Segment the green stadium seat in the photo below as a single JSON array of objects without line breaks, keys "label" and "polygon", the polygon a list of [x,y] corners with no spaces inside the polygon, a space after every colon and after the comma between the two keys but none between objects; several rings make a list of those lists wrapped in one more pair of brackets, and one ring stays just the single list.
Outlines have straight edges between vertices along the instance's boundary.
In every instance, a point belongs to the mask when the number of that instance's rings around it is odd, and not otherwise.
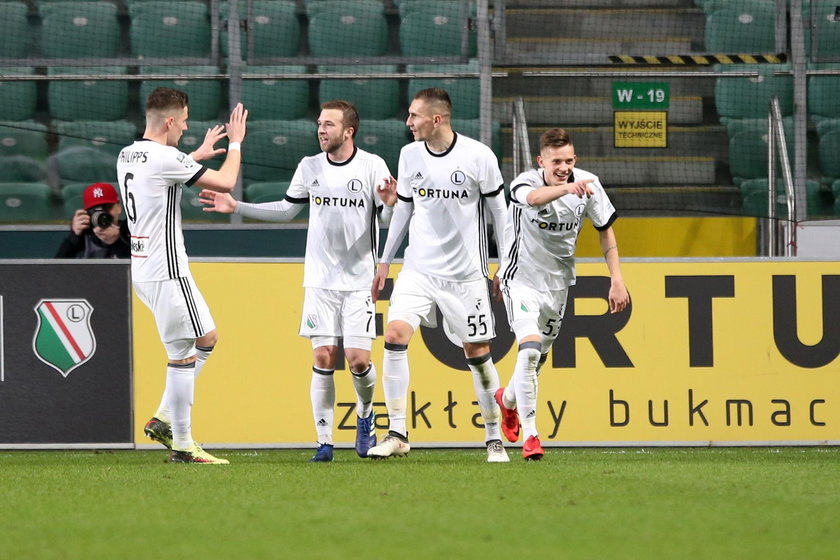
[{"label": "green stadium seat", "polygon": [[[767,119],[745,119],[737,120],[733,119],[726,121],[729,139],[729,158],[730,172],[736,185],[747,179],[767,177],[768,158],[767,154],[768,130]],[[786,117],[784,121],[789,157],[793,158],[793,124],[790,117]]]},{"label": "green stadium seat", "polygon": [[287,121],[261,121],[259,127],[251,127],[246,139],[247,149],[243,151],[242,172],[245,179],[249,181],[281,181],[290,180],[298,164],[303,157],[320,153],[320,148],[317,139],[317,129],[315,123],[309,120],[291,120]]},{"label": "green stadium seat", "polygon": [[70,183],[61,187],[62,207],[62,216],[67,219],[72,218],[76,211],[83,208],[83,194],[89,183]]},{"label": "green stadium seat", "polygon": [[[31,119],[35,112],[37,105],[37,89],[35,81],[0,81],[0,98],[2,102],[0,106],[0,120],[9,121],[15,121]],[[17,76],[34,74],[34,68],[28,67],[8,67],[0,69],[0,76]]]},{"label": "green stadium seat", "polygon": [[[127,81],[119,80],[53,80],[48,83],[48,102],[50,115],[53,119],[66,121],[81,120],[96,120],[105,121],[118,120],[125,117],[128,109],[129,90]],[[126,67],[114,66],[101,67],[49,67],[48,75],[126,74]]]},{"label": "green stadium seat", "polygon": [[[251,19],[248,23],[246,32],[241,33],[241,55],[243,59],[253,63],[260,59],[286,57],[294,57],[298,54],[301,31],[297,13],[297,7],[293,1],[279,0],[254,0],[251,15]],[[221,38],[222,51],[227,57],[228,53],[227,31],[223,31]],[[245,2],[240,2],[240,20],[247,20],[247,11]],[[253,37],[253,58],[248,50],[249,35]],[[222,17],[226,17],[229,12],[227,7],[223,6],[221,12]]]},{"label": "green stadium seat", "polygon": [[132,55],[142,58],[191,57],[201,58],[210,56],[211,38],[211,29],[207,5],[201,2],[187,1],[154,1],[134,2],[129,4],[131,51]]},{"label": "green stadium seat", "polygon": [[40,182],[46,180],[47,173],[45,164],[28,156],[22,155],[5,155],[0,157],[0,182],[19,183]]},{"label": "green stadium seat", "polygon": [[73,121],[53,123],[58,137],[58,151],[80,146],[90,147],[115,157],[119,154],[120,150],[134,141],[138,136],[138,130],[133,123],[126,121]]},{"label": "green stadium seat", "polygon": [[769,110],[769,99],[773,96],[778,97],[782,115],[793,115],[793,75],[775,75],[776,71],[790,70],[789,65],[738,65],[737,67],[721,66],[716,69],[723,72],[738,72],[758,71],[758,77],[747,77],[717,78],[715,86],[715,103],[719,117],[738,118],[758,118],[767,117]]},{"label": "green stadium seat", "polygon": [[121,30],[117,17],[117,6],[109,2],[84,2],[73,1],[41,4],[39,8],[42,22],[41,31],[41,48],[45,57],[53,58],[115,57],[119,55]]},{"label": "green stadium seat", "polygon": [[[197,120],[213,120],[218,118],[222,107],[222,84],[219,80],[193,79],[180,77],[170,80],[145,80],[141,82],[139,92],[140,113],[145,113],[145,104],[149,94],[157,87],[169,87],[184,91],[189,96],[189,118]],[[140,71],[144,74],[157,74],[191,76],[204,76],[221,73],[217,66],[163,66],[141,67]]]},{"label": "green stadium seat", "polygon": [[840,198],[840,179],[837,179],[831,183],[831,187],[832,193],[835,198]]},{"label": "green stadium seat", "polygon": [[336,4],[342,4],[351,3],[355,6],[361,6],[363,9],[385,14],[385,6],[381,0],[303,0],[304,11],[309,19],[320,13],[334,10]]},{"label": "green stadium seat", "polygon": [[[480,119],[452,119],[452,125],[454,130],[476,140],[480,140]],[[496,155],[501,161],[502,155],[502,147],[501,126],[498,121],[491,121],[491,147]]]},{"label": "green stadium seat", "polygon": [[476,56],[476,32],[468,31],[467,53],[463,52],[462,44],[463,30],[469,26],[465,16],[462,3],[445,0],[431,0],[418,3],[402,18],[399,30],[399,40],[402,54],[406,56],[457,56],[461,55]]},{"label": "green stadium seat", "polygon": [[[740,186],[743,198],[743,211],[745,215],[764,217],[768,216],[768,183],[766,178],[744,181]],[[821,190],[820,183],[816,181],[806,180],[806,209],[808,217],[819,216],[825,216],[831,213],[831,203]],[[784,184],[782,180],[777,181],[775,214],[777,218],[785,219],[788,212]]]},{"label": "green stadium seat", "polygon": [[[471,119],[478,118],[480,114],[480,78],[413,78],[408,81],[408,98],[406,102],[410,103],[416,93],[424,88],[439,87],[445,89],[449,95],[453,105],[453,114],[462,119]],[[420,73],[443,72],[479,72],[479,66],[476,60],[469,64],[459,65],[408,65],[406,71]]]},{"label": "green stadium seat", "polygon": [[230,219],[230,215],[216,212],[204,212],[202,208],[206,207],[199,201],[199,196],[200,188],[192,187],[184,187],[182,190],[182,196],[180,206],[181,207],[182,221],[189,222],[199,221],[204,222],[229,223]]},{"label": "green stadium seat", "polygon": [[706,51],[714,53],[772,53],[776,52],[775,37],[775,28],[776,14],[775,5],[755,3],[742,7],[728,5],[707,13],[705,21],[705,45]]},{"label": "green stadium seat", "polygon": [[55,166],[62,183],[83,182],[88,184],[96,182],[108,182],[116,184],[116,160],[114,156],[95,148],[86,146],[75,146],[57,152],[52,156],[50,164]]},{"label": "green stadium seat", "polygon": [[356,145],[360,148],[380,156],[384,159],[392,175],[397,177],[400,150],[407,144],[413,141],[405,124],[402,120],[393,119],[389,120],[371,120],[361,119],[360,129],[357,133],[355,140]]},{"label": "green stadium seat", "polygon": [[823,175],[832,178],[840,178],[840,127],[833,127],[819,134],[819,144],[818,148],[820,169]]},{"label": "green stadium seat", "polygon": [[2,6],[3,16],[0,20],[0,58],[26,58],[30,49],[31,33],[27,15],[28,9],[27,5],[21,2],[4,2]]},{"label": "green stadium seat", "polygon": [[[309,80],[299,79],[260,78],[254,79],[243,78],[242,95],[243,102],[249,111],[249,120],[291,120],[306,117],[309,110]],[[307,66],[299,65],[292,66],[249,66],[242,72],[254,74],[307,74]]]},{"label": "green stadium seat", "polygon": [[830,61],[837,62],[840,57],[840,20],[837,16],[837,10],[840,5],[836,0],[812,0],[810,9],[815,12],[814,21],[815,28],[810,29],[810,20],[806,23],[806,27],[809,31],[810,42],[807,46],[806,54],[811,55],[813,61]]},{"label": "green stadium seat", "polygon": [[[812,75],[808,77],[808,114],[815,119],[830,118],[836,119],[840,118],[840,84],[840,74],[835,75]],[[820,69],[835,69],[840,71],[840,64],[833,64],[829,65],[818,65]]]},{"label": "green stadium seat", "polygon": [[371,3],[359,1],[335,0],[326,2],[309,20],[308,42],[310,54],[317,57],[345,57],[380,56],[385,54],[388,46],[388,24],[380,4],[379,7]]},{"label": "green stadium seat", "polygon": [[280,182],[257,182],[249,184],[245,189],[245,200],[248,202],[261,202],[282,200],[284,198],[289,185],[288,181]]},{"label": "green stadium seat", "polygon": [[[362,120],[373,119],[385,119],[397,116],[400,106],[400,85],[398,79],[372,78],[366,78],[361,77],[352,79],[321,79],[319,87],[319,102],[323,103],[330,100],[341,99],[348,101],[354,104]],[[379,73],[396,74],[397,69],[396,65],[353,65],[337,66],[327,65],[318,67],[318,73],[337,73],[348,74]]]},{"label": "green stadium seat", "polygon": [[48,126],[32,121],[20,121],[18,122],[0,122],[0,156],[15,155],[22,155],[41,160],[47,158],[49,151],[47,136]]},{"label": "green stadium seat", "polygon": [[[398,10],[399,15],[401,18],[411,13],[428,2],[425,0],[392,0],[394,5]],[[468,9],[471,17],[475,17],[476,13],[476,3],[474,0],[468,2],[469,6]],[[449,3],[456,4],[463,4],[464,0],[453,0]]]},{"label": "green stadium seat", "polygon": [[0,183],[0,222],[29,222],[46,221],[52,218],[51,188],[43,182],[12,182],[10,183]]}]

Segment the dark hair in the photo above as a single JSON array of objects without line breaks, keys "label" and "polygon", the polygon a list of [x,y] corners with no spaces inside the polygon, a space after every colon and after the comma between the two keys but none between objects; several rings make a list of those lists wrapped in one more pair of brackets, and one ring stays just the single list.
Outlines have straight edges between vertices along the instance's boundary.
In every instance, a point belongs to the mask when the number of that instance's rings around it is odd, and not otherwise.
[{"label": "dark hair", "polygon": [[185,92],[171,88],[165,87],[157,87],[149,94],[146,104],[146,111],[159,110],[157,111],[178,110],[188,106],[188,96]]},{"label": "dark hair", "polygon": [[415,94],[414,99],[420,99],[427,102],[442,103],[446,110],[451,113],[452,109],[452,103],[449,95],[443,88],[427,88],[422,90],[421,90]]},{"label": "dark hair", "polygon": [[342,112],[343,128],[352,128],[353,132],[352,136],[354,139],[359,127],[359,116],[357,110],[353,104],[344,100],[333,100],[322,103],[320,108],[323,110],[338,110]]},{"label": "dark hair", "polygon": [[571,139],[568,133],[564,129],[554,128],[543,133],[540,137],[540,152],[545,148],[560,148],[568,145],[572,145]]}]

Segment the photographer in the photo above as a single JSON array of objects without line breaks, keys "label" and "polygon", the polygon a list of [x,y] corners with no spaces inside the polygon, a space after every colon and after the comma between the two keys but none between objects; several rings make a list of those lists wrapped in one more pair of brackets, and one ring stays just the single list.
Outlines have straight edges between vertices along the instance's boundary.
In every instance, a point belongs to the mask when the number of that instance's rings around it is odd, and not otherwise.
[{"label": "photographer", "polygon": [[117,193],[113,185],[106,183],[93,183],[86,188],[83,195],[84,209],[77,210],[72,219],[70,232],[59,247],[56,258],[77,258],[81,259],[104,258],[130,258],[130,239],[127,222],[118,220],[122,210]]}]

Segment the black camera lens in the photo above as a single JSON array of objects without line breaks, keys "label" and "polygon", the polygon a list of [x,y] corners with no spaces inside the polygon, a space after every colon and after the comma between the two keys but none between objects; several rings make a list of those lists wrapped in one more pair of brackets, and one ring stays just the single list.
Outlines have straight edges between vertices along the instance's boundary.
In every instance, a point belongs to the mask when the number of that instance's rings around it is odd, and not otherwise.
[{"label": "black camera lens", "polygon": [[114,220],[113,216],[105,209],[101,207],[93,207],[89,211],[92,227],[98,227],[103,229],[107,228],[113,224]]}]

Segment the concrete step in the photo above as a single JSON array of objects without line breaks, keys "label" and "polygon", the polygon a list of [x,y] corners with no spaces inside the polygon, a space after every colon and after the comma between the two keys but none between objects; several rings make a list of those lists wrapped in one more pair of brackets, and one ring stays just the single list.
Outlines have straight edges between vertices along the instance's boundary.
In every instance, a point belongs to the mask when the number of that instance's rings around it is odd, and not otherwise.
[{"label": "concrete step", "polygon": [[573,62],[586,61],[604,64],[609,63],[609,56],[626,55],[642,56],[647,55],[665,56],[671,54],[680,54],[692,52],[694,45],[690,37],[631,37],[598,39],[519,37],[509,37],[504,51],[500,57],[507,64],[555,64],[565,61]]},{"label": "concrete step", "polygon": [[[650,148],[614,148],[613,126],[597,127],[565,127],[558,125],[565,129],[571,137],[578,156],[599,157],[658,157],[666,154],[670,156],[693,156],[700,154],[710,157],[721,163],[729,163],[728,140],[725,128],[721,126],[691,126],[687,127],[673,126],[668,128],[668,147],[664,149]],[[540,135],[551,127],[529,127],[528,132],[531,151],[535,156],[538,152]],[[512,154],[512,129],[504,126],[501,130],[503,154]]]},{"label": "concrete step", "polygon": [[701,46],[703,42],[705,22],[703,12],[699,8],[685,9],[576,9],[554,8],[512,8],[505,11],[506,33],[508,40],[518,37],[554,37],[586,39],[594,37],[610,37],[616,40],[623,40],[627,38],[654,38],[685,37]]},{"label": "concrete step", "polygon": [[[715,185],[715,159],[711,157],[634,157],[630,156],[618,157],[590,157],[580,154],[576,165],[599,176],[603,186],[626,186],[697,185]],[[502,162],[502,173],[508,183],[513,178],[511,157],[505,157]]]},{"label": "concrete step", "polygon": [[[613,116],[612,97],[523,97],[528,125],[547,124],[554,127],[560,122],[562,126],[583,125],[613,125]],[[703,120],[703,99],[698,96],[671,96],[668,112],[668,125],[702,124]],[[510,124],[512,120],[512,106],[513,98],[493,97],[493,118],[503,124]]]}]

